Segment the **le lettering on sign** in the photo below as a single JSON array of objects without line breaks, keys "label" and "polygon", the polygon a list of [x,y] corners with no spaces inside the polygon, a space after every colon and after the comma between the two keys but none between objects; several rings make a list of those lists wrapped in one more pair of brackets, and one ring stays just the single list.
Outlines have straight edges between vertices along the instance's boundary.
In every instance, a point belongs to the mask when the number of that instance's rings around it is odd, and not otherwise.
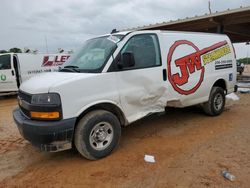
[{"label": "le lettering on sign", "polygon": [[63,55],[59,56],[58,55],[56,56],[44,56],[43,62],[42,66],[44,67],[45,66],[56,66],[61,65],[66,62],[66,60],[71,56],[67,55]]}]

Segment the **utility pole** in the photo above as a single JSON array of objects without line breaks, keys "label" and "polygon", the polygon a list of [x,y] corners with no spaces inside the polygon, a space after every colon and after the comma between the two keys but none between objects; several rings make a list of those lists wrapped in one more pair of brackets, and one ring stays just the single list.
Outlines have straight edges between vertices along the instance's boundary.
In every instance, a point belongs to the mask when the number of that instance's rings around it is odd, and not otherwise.
[{"label": "utility pole", "polygon": [[211,8],[211,4],[210,0],[208,2],[208,7],[210,15],[212,13]]},{"label": "utility pole", "polygon": [[48,47],[47,40],[47,36],[45,34],[45,39],[46,51],[48,54]]}]

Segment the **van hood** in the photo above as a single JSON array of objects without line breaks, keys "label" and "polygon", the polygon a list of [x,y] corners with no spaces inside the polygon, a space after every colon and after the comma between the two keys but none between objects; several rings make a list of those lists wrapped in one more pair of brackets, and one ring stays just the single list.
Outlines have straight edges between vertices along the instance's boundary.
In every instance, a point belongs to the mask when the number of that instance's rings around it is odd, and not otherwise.
[{"label": "van hood", "polygon": [[21,84],[20,89],[21,90],[27,93],[32,94],[44,93],[48,93],[52,87],[66,83],[75,81],[75,80],[87,78],[95,76],[97,74],[87,73],[71,73],[59,72],[56,72],[52,73],[43,73],[39,75],[33,77],[26,81]]}]

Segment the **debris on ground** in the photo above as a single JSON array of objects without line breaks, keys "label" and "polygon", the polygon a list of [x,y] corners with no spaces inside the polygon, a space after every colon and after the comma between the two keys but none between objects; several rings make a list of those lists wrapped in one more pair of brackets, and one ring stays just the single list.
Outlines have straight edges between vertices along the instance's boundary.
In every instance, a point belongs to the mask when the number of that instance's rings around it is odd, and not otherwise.
[{"label": "debris on ground", "polygon": [[222,171],[222,176],[227,179],[231,181],[235,181],[236,178],[234,178],[236,177],[229,172],[227,171]]},{"label": "debris on ground", "polygon": [[238,88],[238,91],[241,93],[250,93],[250,88]]},{"label": "debris on ground", "polygon": [[155,163],[155,159],[154,156],[150,155],[145,155],[144,158],[145,161],[151,163]]},{"label": "debris on ground", "polygon": [[240,99],[235,93],[231,93],[227,95],[226,96],[227,99],[233,99],[231,100],[236,101]]}]

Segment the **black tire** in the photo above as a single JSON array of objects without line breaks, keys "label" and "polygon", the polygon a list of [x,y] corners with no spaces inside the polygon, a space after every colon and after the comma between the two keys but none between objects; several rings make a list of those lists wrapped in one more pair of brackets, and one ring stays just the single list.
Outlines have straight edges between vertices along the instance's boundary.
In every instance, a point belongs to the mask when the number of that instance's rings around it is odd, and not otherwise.
[{"label": "black tire", "polygon": [[223,112],[225,104],[225,94],[224,89],[223,89],[220,87],[213,87],[210,93],[209,99],[208,102],[204,103],[202,106],[204,111],[207,115],[214,116],[220,115]]},{"label": "black tire", "polygon": [[74,139],[75,145],[79,153],[86,158],[90,160],[96,160],[107,156],[115,149],[119,142],[121,135],[121,127],[120,123],[118,119],[115,115],[110,112],[103,110],[96,110],[91,112],[90,112],[83,117],[78,123],[75,132]]}]

